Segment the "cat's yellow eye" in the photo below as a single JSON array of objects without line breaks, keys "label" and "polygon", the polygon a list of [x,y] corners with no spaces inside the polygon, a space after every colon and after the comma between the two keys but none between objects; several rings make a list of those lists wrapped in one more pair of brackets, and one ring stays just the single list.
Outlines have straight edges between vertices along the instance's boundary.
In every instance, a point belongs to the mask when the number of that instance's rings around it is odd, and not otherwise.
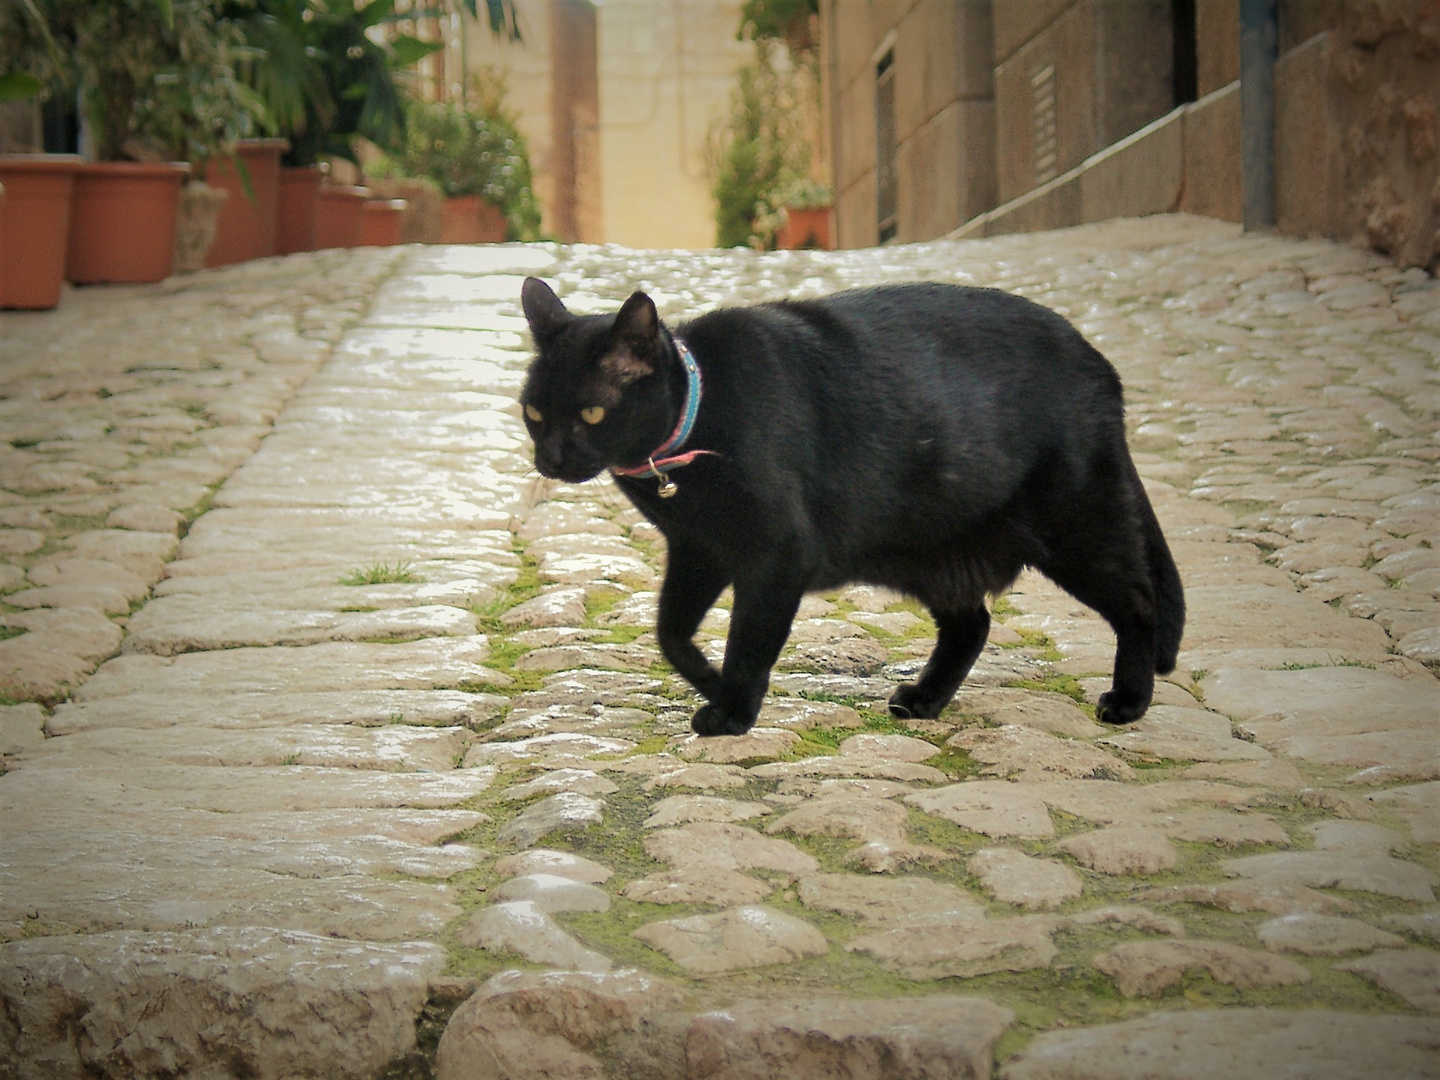
[{"label": "cat's yellow eye", "polygon": [[582,419],[588,424],[595,425],[599,423],[604,419],[605,413],[605,409],[601,406],[593,406],[581,410],[580,414]]},{"label": "cat's yellow eye", "polygon": [[533,404],[526,404],[524,409],[526,417],[531,421],[537,423],[541,422],[543,418],[542,413]]}]

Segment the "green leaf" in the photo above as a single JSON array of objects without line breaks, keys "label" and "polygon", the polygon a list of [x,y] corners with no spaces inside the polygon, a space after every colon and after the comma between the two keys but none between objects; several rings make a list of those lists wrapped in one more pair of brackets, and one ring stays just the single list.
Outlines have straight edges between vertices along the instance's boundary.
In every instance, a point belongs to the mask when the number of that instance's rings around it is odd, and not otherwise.
[{"label": "green leaf", "polygon": [[393,11],[396,0],[373,0],[368,4],[359,10],[356,15],[360,25],[366,27],[374,25],[386,19]]},{"label": "green leaf", "polygon": [[443,48],[445,43],[438,41],[424,41],[409,35],[399,35],[390,42],[392,55],[391,60],[393,67],[407,67]]},{"label": "green leaf", "polygon": [[174,16],[172,0],[155,0],[158,9],[160,13],[161,17],[167,28],[174,29]]},{"label": "green leaf", "polygon": [[33,96],[43,89],[43,82],[31,75],[23,73],[13,73],[0,76],[0,102],[18,100]]}]

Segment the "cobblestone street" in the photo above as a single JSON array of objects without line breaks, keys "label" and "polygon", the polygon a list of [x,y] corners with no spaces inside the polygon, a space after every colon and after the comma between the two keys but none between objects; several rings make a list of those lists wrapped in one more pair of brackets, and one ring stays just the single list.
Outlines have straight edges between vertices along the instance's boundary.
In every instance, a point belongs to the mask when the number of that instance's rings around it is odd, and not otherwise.
[{"label": "cobblestone street", "polygon": [[[146,286],[70,291],[54,313],[0,313],[0,1055],[0,1078],[716,1078],[1440,1077],[1440,282],[1348,246],[1251,235],[1210,219],[1172,216],[1012,237],[832,253],[662,252],[546,245],[354,249],[267,260]],[[1125,380],[1132,450],[1185,581],[1189,615],[1179,666],[1137,725],[1106,729],[1092,718],[1114,655],[1109,625],[1035,574],[997,601],[990,644],[940,721],[891,719],[883,702],[930,654],[935,626],[915,602],[865,586],[806,599],[753,733],[698,741],[687,724],[700,699],[662,662],[653,632],[664,542],[605,478],[573,487],[538,477],[516,400],[531,348],[518,297],[525,274],[544,276],[575,313],[611,311],[640,287],[672,322],[710,308],[913,279],[999,287],[1058,309],[1112,360]],[[727,598],[700,632],[708,654],[723,655]]]}]

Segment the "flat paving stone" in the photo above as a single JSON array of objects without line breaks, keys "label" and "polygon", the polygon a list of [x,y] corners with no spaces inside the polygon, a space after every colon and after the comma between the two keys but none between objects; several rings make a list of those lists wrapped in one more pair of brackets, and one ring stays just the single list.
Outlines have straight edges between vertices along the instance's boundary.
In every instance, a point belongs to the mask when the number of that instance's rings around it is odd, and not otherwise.
[{"label": "flat paving stone", "polygon": [[771,807],[761,803],[700,795],[678,795],[666,797],[653,805],[650,816],[644,822],[645,828],[658,828],[700,821],[723,822],[737,822],[771,814]]},{"label": "flat paving stone", "polygon": [[1184,940],[1180,941],[1144,941],[1123,943],[1093,961],[1097,968],[1114,979],[1117,987],[1127,997],[1143,996],[1152,997],[1179,983],[1187,971],[1202,969],[1218,982],[1244,989],[1265,988],[1300,984],[1310,981],[1310,970],[1295,962],[1264,952],[1217,941]]},{"label": "flat paving stone", "polygon": [[1440,686],[1397,679],[1377,671],[1356,667],[1326,667],[1295,671],[1217,670],[1205,679],[1206,704],[1239,719],[1241,731],[1250,732],[1262,746],[1317,763],[1368,766],[1391,760],[1409,741],[1428,733],[1440,701]]},{"label": "flat paving stone", "polygon": [[945,818],[966,829],[996,838],[1011,837],[1026,839],[1043,839],[1054,835],[1054,829],[1045,802],[1031,793],[1029,786],[996,781],[978,781],[958,784],[905,796],[905,802],[923,811]]},{"label": "flat paving stone", "polygon": [[1350,971],[1397,995],[1413,1008],[1429,1012],[1440,1012],[1440,954],[1431,949],[1382,949],[1364,957],[1335,965],[1339,970]]},{"label": "flat paving stone", "polygon": [[1337,1013],[1330,1010],[1228,1009],[1159,1012],[1139,1019],[1075,1030],[1046,1032],[1001,1066],[1000,1080],[1146,1080],[1153,1077],[1184,1077],[1188,1080],[1218,1080],[1241,1075],[1286,1075],[1327,1080],[1361,1080],[1378,1075],[1424,1078],[1440,1076],[1433,1052],[1434,1040],[1440,1036],[1440,1021],[1419,1017]]},{"label": "flat paving stone", "polygon": [[518,900],[490,905],[473,914],[459,932],[458,937],[463,944],[499,953],[514,952],[530,962],[564,969],[589,972],[609,971],[612,965],[608,958],[586,947],[558,926],[538,904],[530,900]]},{"label": "flat paving stone", "polygon": [[801,739],[793,731],[756,726],[744,735],[701,737],[689,733],[678,738],[670,751],[683,759],[725,764],[762,760],[771,760],[788,755]]},{"label": "flat paving stone", "polygon": [[499,859],[495,865],[496,872],[506,877],[528,874],[542,873],[590,884],[602,884],[614,875],[611,869],[593,861],[567,852],[535,848]]},{"label": "flat paving stone", "polygon": [[1069,738],[1090,738],[1105,734],[1107,729],[1091,720],[1070,698],[1054,693],[1035,694],[1011,689],[974,688],[964,685],[946,712],[972,713],[998,725],[1015,725]]},{"label": "flat paving stone", "polygon": [[[445,950],[429,942],[374,944],[255,925],[152,933],[127,931],[90,935],[63,935],[0,943],[0,996],[21,1040],[12,1053],[31,1062],[46,1061],[61,1074],[83,1075],[87,1053],[102,1053],[113,1075],[144,1075],[160,1052],[174,1068],[196,1072],[211,1068],[217,1058],[244,1059],[261,1075],[374,1074],[416,1046],[414,1018],[445,965]],[[92,1028],[82,1049],[72,1039],[70,1024],[76,1015],[87,1017]],[[277,1023],[294,1037],[275,1039]]]},{"label": "flat paving stone", "polygon": [[910,921],[942,916],[981,920],[986,917],[983,905],[956,886],[917,875],[893,878],[881,878],[851,874],[820,873],[803,877],[798,884],[797,895],[804,906],[834,912],[878,926],[889,927],[901,926]]},{"label": "flat paving stone", "polygon": [[794,761],[776,762],[752,766],[749,771],[751,775],[765,779],[785,779],[793,777],[847,777],[881,779],[919,783],[939,783],[947,778],[939,769],[930,766],[893,759],[854,754],[840,755],[818,755]]},{"label": "flat paving stone", "polygon": [[798,1077],[857,1076],[873,1071],[877,1061],[901,1075],[948,1077],[980,1077],[989,1074],[994,1043],[1015,1018],[1013,1012],[984,999],[938,995],[924,998],[856,1000],[829,997],[779,1003],[752,1001],[695,1016],[685,1034],[685,1052],[693,1080],[760,1080],[779,1075]]},{"label": "flat paving stone", "polygon": [[520,801],[539,795],[550,795],[566,792],[587,796],[602,796],[612,794],[620,789],[611,781],[590,770],[570,768],[558,768],[524,783],[513,785],[505,790],[502,797],[512,801]]},{"label": "flat paving stone", "polygon": [[14,756],[39,747],[45,740],[44,728],[46,720],[45,713],[37,703],[22,703],[0,706],[0,755]]},{"label": "flat paving stone", "polygon": [[560,876],[543,873],[531,873],[512,877],[492,891],[497,901],[530,901],[547,914],[576,911],[589,912],[606,912],[610,906],[610,899],[607,893],[593,885]]},{"label": "flat paving stone", "polygon": [[700,866],[648,875],[625,886],[624,895],[630,899],[645,903],[664,904],[682,903],[729,907],[758,903],[773,892],[773,885],[754,877],[718,867]]},{"label": "flat paving stone", "polygon": [[1152,761],[1168,759],[1186,761],[1231,761],[1268,760],[1271,756],[1263,747],[1233,737],[1229,720],[1224,716],[1201,709],[1153,705],[1145,716],[1122,731],[1104,736],[1099,742]]},{"label": "flat paving stone", "polygon": [[905,825],[907,815],[904,807],[892,801],[849,795],[822,797],[808,801],[766,825],[766,833],[789,832],[799,836],[834,836],[851,837],[859,841],[882,840],[902,843],[906,838]]},{"label": "flat paving stone", "polygon": [[505,682],[505,678],[481,666],[488,655],[488,642],[482,634],[467,637],[430,639],[407,643],[387,644],[332,642],[294,648],[238,648],[165,657],[137,655],[123,656],[92,677],[75,696],[79,702],[152,691],[159,685],[180,693],[278,693],[378,689],[447,689],[466,682]]},{"label": "flat paving stone", "polygon": [[977,852],[968,859],[968,868],[996,900],[1033,910],[1055,908],[1067,900],[1077,897],[1082,893],[1082,880],[1068,866],[1048,860],[1033,858],[1018,850],[1007,848],[987,848]]},{"label": "flat paving stone", "polygon": [[829,952],[829,944],[821,933],[805,921],[762,906],[746,906],[711,915],[664,921],[645,925],[634,931],[634,936],[649,946],[665,953],[682,968],[699,975],[710,975],[792,961]]},{"label": "flat paving stone", "polygon": [[654,1015],[670,1013],[683,1003],[683,992],[671,983],[630,968],[607,972],[506,970],[492,977],[455,1009],[439,1039],[434,1065],[436,1080],[465,1080],[476,1075],[477,1062],[503,1076],[600,1077],[602,1065],[592,1052],[604,1042],[630,1042]]},{"label": "flat paving stone", "polygon": [[766,837],[746,827],[728,823],[700,822],[655,832],[644,839],[644,849],[652,858],[669,863],[677,870],[708,868],[732,870],[762,869],[797,876],[815,871],[818,867],[815,859],[786,841]]},{"label": "flat paving stone", "polygon": [[747,786],[748,775],[745,769],[733,765],[709,764],[681,765],[677,760],[673,767],[662,767],[645,785],[646,790],[657,788],[693,788],[703,790],[730,789]]},{"label": "flat paving stone", "polygon": [[1091,778],[1118,780],[1134,779],[1133,770],[1126,762],[1101,748],[1073,739],[1060,738],[1019,725],[1003,725],[996,728],[966,729],[949,738],[945,745],[965,751],[971,758],[984,764],[981,774],[1022,781],[1052,777]]},{"label": "flat paving stone", "polygon": [[1270,950],[1325,956],[1370,950],[1382,947],[1396,947],[1405,944],[1402,938],[1355,919],[1306,913],[1284,916],[1264,922],[1256,928],[1256,936]]},{"label": "flat paving stone", "polygon": [[1051,939],[1061,920],[1044,914],[1002,919],[977,919],[965,913],[943,915],[855,938],[845,946],[848,950],[867,953],[883,966],[905,978],[920,981],[951,977],[969,977],[1001,971],[1024,971],[1047,967],[1058,953]]},{"label": "flat paving stone", "polygon": [[1434,901],[1435,874],[1421,865],[1380,854],[1354,854],[1324,850],[1274,853],[1229,860],[1222,865],[1228,873],[1265,883],[1354,890],[1416,901]]},{"label": "flat paving stone", "polygon": [[891,735],[866,733],[848,737],[841,742],[839,747],[841,755],[854,756],[867,756],[878,759],[890,759],[915,763],[923,762],[940,752],[939,747],[924,740],[902,735]]},{"label": "flat paving stone", "polygon": [[498,838],[501,843],[514,843],[520,847],[530,847],[554,831],[588,827],[601,823],[604,817],[604,802],[584,795],[567,791],[554,794],[528,807],[499,831]]},{"label": "flat paving stone", "polygon": [[[181,653],[234,649],[246,646],[303,646],[329,641],[408,640],[439,637],[471,637],[477,630],[472,613],[448,605],[425,605],[368,612],[292,611],[216,612],[205,598],[161,597],[145,607],[132,618],[125,646],[127,652],[170,656]],[[176,606],[190,610],[175,611]]]},{"label": "flat paving stone", "polygon": [[1055,847],[1073,856],[1081,866],[1109,875],[1150,875],[1173,867],[1177,859],[1176,850],[1166,837],[1153,830],[1134,827],[1118,826],[1087,832],[1060,842]]}]

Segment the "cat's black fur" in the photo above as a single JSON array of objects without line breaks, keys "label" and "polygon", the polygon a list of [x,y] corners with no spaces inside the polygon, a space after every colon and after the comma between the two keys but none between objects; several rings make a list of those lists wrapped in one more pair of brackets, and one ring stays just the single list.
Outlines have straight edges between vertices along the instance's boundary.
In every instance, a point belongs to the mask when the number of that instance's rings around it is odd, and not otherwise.
[{"label": "cat's black fur", "polygon": [[[675,328],[704,373],[697,425],[685,448],[715,451],[670,474],[679,487],[674,498],[659,498],[656,478],[615,477],[617,484],[669,542],[656,634],[665,657],[709,702],[692,719],[700,735],[743,733],[753,725],[803,594],[862,581],[916,596],[932,611],[938,632],[937,647],[916,682],[899,686],[889,705],[901,717],[936,717],[950,700],[985,645],[990,621],[985,599],[1008,588],[1025,565],[1035,567],[1107,619],[1118,636],[1113,688],[1099,699],[1099,719],[1120,724],[1143,716],[1152,698],[1154,674],[1173,670],[1185,618],[1181,581],[1126,446],[1120,379],[1108,361],[1059,315],[1021,298],[996,291],[926,283],[856,290],[820,299],[714,311]],[[521,296],[537,349],[520,401],[542,419],[527,418],[541,474],[579,483],[611,467],[640,466],[673,431],[685,396],[687,381],[670,334],[643,293],[634,293],[617,315],[573,317],[542,281],[526,280]],[[723,670],[716,671],[691,640],[704,615],[728,584],[735,594]],[[579,411],[599,405],[606,411],[599,423],[582,422]]]}]

